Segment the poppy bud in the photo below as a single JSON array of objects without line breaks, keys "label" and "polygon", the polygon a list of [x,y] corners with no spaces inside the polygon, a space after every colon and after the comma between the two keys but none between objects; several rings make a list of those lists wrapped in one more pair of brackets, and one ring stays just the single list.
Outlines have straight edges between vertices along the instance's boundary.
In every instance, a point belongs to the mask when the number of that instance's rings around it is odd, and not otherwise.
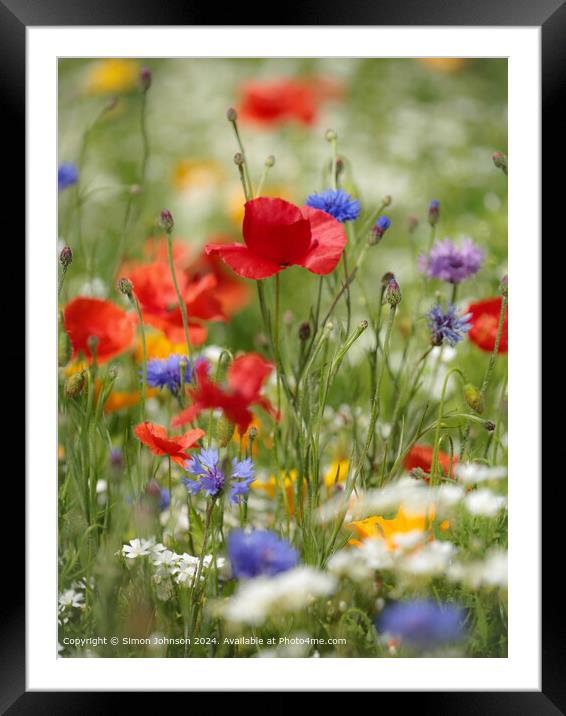
[{"label": "poppy bud", "polygon": [[258,432],[257,427],[253,426],[249,429],[248,433],[248,437],[250,441],[254,441],[256,439],[257,435]]},{"label": "poppy bud", "polygon": [[438,223],[440,202],[437,200],[432,200],[429,205],[428,219],[430,226],[434,226]]},{"label": "poppy bud", "polygon": [[66,398],[74,398],[79,396],[82,392],[86,383],[86,371],[84,369],[70,376],[65,383],[64,391]]},{"label": "poppy bud", "polygon": [[310,322],[305,321],[300,324],[298,331],[299,340],[304,341],[308,340],[311,334]]},{"label": "poppy bud", "polygon": [[508,275],[506,274],[501,280],[500,284],[499,289],[500,294],[504,297],[508,297]]},{"label": "poppy bud", "polygon": [[398,283],[394,277],[389,280],[389,281],[385,290],[385,302],[389,304],[391,307],[395,307],[401,302],[402,298],[400,288]]},{"label": "poppy bud", "polygon": [[414,233],[414,232],[418,226],[419,222],[417,217],[413,215],[409,215],[407,218],[408,228],[409,233]]},{"label": "poppy bud", "polygon": [[95,355],[99,342],[99,337],[95,335],[92,335],[88,337],[87,342],[87,347],[91,354],[91,355]]},{"label": "poppy bud", "polygon": [[481,393],[477,387],[470,383],[467,383],[464,387],[464,396],[465,400],[469,407],[477,413],[480,414],[483,412],[484,407],[482,398]]},{"label": "poppy bud", "polygon": [[232,107],[227,110],[226,115],[227,119],[231,122],[235,122],[237,120],[238,116],[237,111],[233,108]]},{"label": "poppy bud", "polygon": [[507,157],[503,152],[497,151],[492,154],[492,159],[495,166],[503,171],[507,176],[508,172],[508,168]]},{"label": "poppy bud", "polygon": [[484,427],[488,432],[492,432],[496,430],[496,425],[493,421],[489,420],[484,422]]},{"label": "poppy bud", "polygon": [[235,424],[228,420],[223,413],[218,420],[216,426],[216,438],[220,447],[225,447],[231,439],[234,433]]},{"label": "poppy bud", "polygon": [[146,67],[143,67],[140,72],[139,79],[141,88],[144,93],[148,91],[151,85],[152,81],[152,74],[150,69]]},{"label": "poppy bud", "polygon": [[337,138],[337,134],[334,129],[333,131],[332,129],[328,129],[325,134],[325,137],[326,141],[331,142],[335,141]]},{"label": "poppy bud", "polygon": [[126,296],[131,299],[132,298],[133,286],[131,281],[127,278],[122,278],[118,280],[117,286],[119,291]]},{"label": "poppy bud", "polygon": [[235,154],[233,158],[234,164],[236,164],[236,166],[241,166],[244,164],[245,160],[244,155],[239,152]]},{"label": "poppy bud", "polygon": [[385,195],[382,200],[383,206],[385,207],[389,206],[392,202],[392,196],[390,195]]},{"label": "poppy bud", "polygon": [[264,165],[268,168],[272,168],[275,164],[275,158],[273,155],[269,155],[265,160]]},{"label": "poppy bud", "polygon": [[64,270],[66,271],[68,267],[72,262],[73,258],[72,249],[68,246],[64,246],[59,255],[59,260]]},{"label": "poppy bud", "polygon": [[161,226],[167,233],[171,233],[173,229],[174,225],[174,220],[171,213],[168,209],[162,209],[160,216]]},{"label": "poppy bud", "polygon": [[67,364],[71,357],[72,351],[72,347],[70,339],[65,329],[64,323],[63,312],[59,310],[58,319],[58,365],[63,366]]}]

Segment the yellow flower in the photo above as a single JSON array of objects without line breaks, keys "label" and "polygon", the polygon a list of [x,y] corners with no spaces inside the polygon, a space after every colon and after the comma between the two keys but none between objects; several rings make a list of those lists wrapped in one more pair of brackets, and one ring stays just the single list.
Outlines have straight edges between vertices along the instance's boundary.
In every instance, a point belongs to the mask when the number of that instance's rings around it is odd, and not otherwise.
[{"label": "yellow flower", "polygon": [[323,478],[325,484],[328,489],[331,489],[335,484],[344,482],[348,473],[349,461],[345,459],[341,459],[339,460],[334,460]]},{"label": "yellow flower", "polygon": [[64,376],[69,377],[73,375],[89,368],[88,364],[84,361],[75,361],[66,365],[64,369]]},{"label": "yellow flower", "polygon": [[90,94],[113,94],[125,92],[133,88],[138,83],[140,67],[138,63],[132,60],[124,59],[106,59],[94,64],[87,78],[86,85],[86,91]]},{"label": "yellow flower", "polygon": [[[150,333],[146,335],[146,348],[147,360],[158,359],[163,359],[168,357],[172,354],[186,355],[187,349],[185,343],[174,343],[170,341],[161,333]],[[135,360],[140,364],[143,359],[143,354],[141,338],[138,338],[135,354]]]},{"label": "yellow flower", "polygon": [[[286,497],[285,501],[289,511],[290,516],[293,516],[295,512],[295,498],[296,484],[298,473],[296,469],[292,469],[286,473],[281,472],[281,480],[284,486]],[[263,492],[271,498],[275,497],[278,485],[275,475],[271,475],[268,480],[263,481],[259,480],[255,480],[251,485],[252,488]],[[307,486],[303,485],[303,492]]]},{"label": "yellow flower", "polygon": [[425,532],[431,529],[435,514],[435,506],[431,504],[427,513],[412,513],[401,505],[394,519],[386,519],[381,516],[373,516],[362,520],[351,522],[347,526],[359,539],[349,539],[349,544],[360,546],[365,539],[381,539],[386,541],[388,550],[393,551],[398,548],[395,539],[395,535],[404,534],[415,531]]},{"label": "yellow flower", "polygon": [[216,186],[223,177],[223,173],[222,169],[216,162],[184,159],[180,161],[175,165],[173,175],[173,184],[176,189],[181,190],[185,190],[193,188],[212,188]]}]

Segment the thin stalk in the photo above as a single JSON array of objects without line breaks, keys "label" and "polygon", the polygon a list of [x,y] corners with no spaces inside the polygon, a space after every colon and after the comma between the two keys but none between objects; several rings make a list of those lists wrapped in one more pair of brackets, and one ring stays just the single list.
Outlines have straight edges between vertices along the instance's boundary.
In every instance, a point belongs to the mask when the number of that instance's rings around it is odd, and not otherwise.
[{"label": "thin stalk", "polygon": [[189,362],[191,366],[190,377],[190,382],[193,383],[195,378],[194,374],[192,358],[192,348],[189,335],[188,319],[185,301],[184,300],[179,289],[173,258],[172,243],[172,232],[167,230],[167,243],[169,264],[173,282],[182,317],[184,332],[188,355]]}]

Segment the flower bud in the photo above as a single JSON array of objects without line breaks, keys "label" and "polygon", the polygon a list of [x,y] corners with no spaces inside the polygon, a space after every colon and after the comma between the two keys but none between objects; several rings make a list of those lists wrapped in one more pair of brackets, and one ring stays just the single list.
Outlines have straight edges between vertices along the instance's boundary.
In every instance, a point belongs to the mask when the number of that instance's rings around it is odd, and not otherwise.
[{"label": "flower bud", "polygon": [[495,166],[503,171],[507,176],[508,172],[508,162],[507,157],[503,152],[497,151],[492,154],[492,159]]},{"label": "flower bud", "polygon": [[391,205],[392,201],[392,196],[390,195],[385,195],[382,200],[382,203],[384,207]]},{"label": "flower bud", "polygon": [[465,400],[469,407],[477,413],[480,414],[482,413],[484,408],[483,401],[480,390],[477,387],[470,383],[467,383],[464,387],[464,396]]},{"label": "flower bud", "polygon": [[305,321],[300,324],[298,331],[298,336],[300,341],[307,341],[310,337],[311,333],[311,329],[309,321]]},{"label": "flower bud", "polygon": [[65,397],[70,398],[78,397],[82,392],[86,383],[86,370],[84,369],[76,373],[75,373],[68,378],[65,384],[64,391]]},{"label": "flower bud", "polygon": [[387,216],[381,215],[373,227],[371,231],[375,238],[375,243],[378,243],[388,229],[391,225],[391,220]]},{"label": "flower bud", "polygon": [[59,255],[59,260],[62,266],[64,271],[66,271],[68,267],[72,262],[73,258],[72,249],[68,246],[64,246]]},{"label": "flower bud", "polygon": [[152,80],[152,74],[150,69],[146,67],[142,67],[139,76],[140,84],[141,88],[144,93],[148,91],[151,86]]},{"label": "flower bud", "polygon": [[231,107],[227,110],[226,115],[227,119],[231,122],[235,122],[237,120],[238,116],[237,111],[232,107]]},{"label": "flower bud", "polygon": [[234,155],[233,160],[235,165],[239,167],[243,165],[245,161],[244,155],[240,152],[238,152]]},{"label": "flower bud", "polygon": [[160,216],[160,220],[162,228],[168,233],[171,233],[174,227],[174,221],[171,212],[167,209],[162,209]]},{"label": "flower bud", "polygon": [[408,230],[410,234],[414,233],[418,226],[419,222],[417,217],[413,215],[409,215],[407,218]]},{"label": "flower bud", "polygon": [[434,226],[438,223],[440,202],[437,200],[432,200],[429,205],[428,219],[430,226]]},{"label": "flower bud", "polygon": [[331,142],[335,141],[337,138],[337,134],[335,130],[331,129],[327,129],[325,133],[325,137],[326,141]]},{"label": "flower bud", "polygon": [[123,277],[124,278],[120,278],[117,284],[117,287],[120,292],[126,296],[131,299],[133,294],[133,286],[131,281],[127,278]]},{"label": "flower bud", "polygon": [[402,298],[400,288],[397,280],[393,277],[389,282],[386,288],[385,293],[385,302],[389,304],[392,308],[396,306],[401,302]]},{"label": "flower bud", "polygon": [[506,274],[501,280],[500,284],[499,289],[500,294],[504,297],[508,297],[508,275]]},{"label": "flower bud", "polygon": [[488,420],[484,422],[484,428],[489,432],[494,432],[496,428],[496,424],[492,421]]},{"label": "flower bud", "polygon": [[391,280],[395,278],[394,274],[391,272],[387,272],[383,274],[382,279],[382,285],[385,289]]},{"label": "flower bud", "polygon": [[216,426],[216,438],[220,447],[225,447],[231,439],[234,433],[234,423],[228,420],[223,413],[218,420]]},{"label": "flower bud", "polygon": [[265,160],[264,165],[268,168],[272,168],[275,164],[275,158],[273,155],[269,155]]}]

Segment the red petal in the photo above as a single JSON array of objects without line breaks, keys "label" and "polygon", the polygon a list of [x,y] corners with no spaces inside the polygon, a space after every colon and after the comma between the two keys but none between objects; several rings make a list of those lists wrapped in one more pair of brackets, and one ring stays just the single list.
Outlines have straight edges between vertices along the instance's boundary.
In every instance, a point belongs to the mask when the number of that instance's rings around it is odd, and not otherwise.
[{"label": "red petal", "polygon": [[323,211],[304,205],[300,210],[306,218],[310,220],[312,242],[310,250],[299,264],[315,274],[324,275],[333,271],[339,261],[346,244],[346,235],[343,225],[333,217]]},{"label": "red petal", "polygon": [[[472,327],[468,334],[469,339],[482,350],[488,352],[492,352],[495,346],[498,325],[501,311],[502,299],[501,297],[492,298],[472,304],[468,307],[467,312],[472,313]],[[508,310],[506,310],[503,324],[498,353],[503,354],[508,352]]]},{"label": "red petal", "polygon": [[73,358],[80,351],[84,353],[88,360],[92,358],[88,345],[89,336],[96,336],[99,340],[96,353],[98,362],[103,363],[115,357],[130,348],[135,336],[135,324],[132,316],[111,302],[99,299],[79,296],[72,300],[66,307],[64,311],[64,319],[65,327],[73,346]]},{"label": "red petal", "polygon": [[261,197],[256,199],[246,202],[243,224],[243,237],[248,248],[255,254],[279,266],[285,266],[299,263],[308,251],[311,244],[311,230],[309,222],[304,217],[298,207],[291,203],[278,198]]},{"label": "red petal", "polygon": [[[405,469],[409,471],[418,468],[422,469],[425,473],[430,473],[432,465],[433,447],[424,445],[414,445],[409,452],[404,461]],[[455,456],[451,460],[449,455],[439,450],[438,456],[438,460],[445,474],[449,474],[453,478],[453,468],[456,464],[458,460]]]},{"label": "red petal", "polygon": [[257,398],[262,387],[266,380],[273,370],[274,365],[260,355],[255,353],[250,353],[236,358],[228,369],[227,378],[230,387],[244,397],[251,403]]},{"label": "red petal", "polygon": [[191,429],[178,438],[177,440],[182,449],[185,450],[189,449],[205,435],[205,431],[201,429]]},{"label": "red petal", "polygon": [[193,422],[203,409],[197,402],[187,408],[177,415],[171,420],[171,427],[180,427],[186,424]]},{"label": "red petal", "polygon": [[282,270],[282,267],[253,253],[244,244],[216,245],[205,245],[205,252],[210,255],[216,255],[236,273],[240,276],[256,280],[267,278]]}]

